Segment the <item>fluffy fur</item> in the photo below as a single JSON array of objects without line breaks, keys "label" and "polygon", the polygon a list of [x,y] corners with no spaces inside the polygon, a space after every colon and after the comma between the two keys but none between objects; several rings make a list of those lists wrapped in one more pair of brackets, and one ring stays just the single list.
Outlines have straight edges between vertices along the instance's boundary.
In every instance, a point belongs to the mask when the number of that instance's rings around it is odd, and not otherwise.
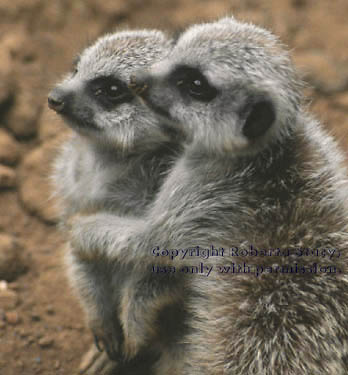
[{"label": "fluffy fur", "polygon": [[[61,115],[75,133],[63,146],[54,166],[53,180],[56,194],[60,201],[62,226],[65,230],[74,214],[83,215],[98,212],[110,212],[121,216],[134,217],[141,216],[159,188],[174,160],[180,152],[183,139],[177,130],[159,121],[152,111],[141,104],[128,87],[131,75],[138,69],[145,68],[166,54],[172,42],[159,31],[121,31],[102,37],[84,51],[77,60],[73,73],[69,74],[48,96],[49,106]],[[136,358],[142,363],[154,361],[163,347],[163,325],[171,327],[171,321],[157,322],[158,310],[174,301],[175,296],[180,301],[178,289],[181,281],[173,282],[173,277],[154,278],[150,272],[134,273],[132,265],[124,265],[99,257],[98,253],[86,260],[70,247],[66,257],[69,276],[86,312],[88,324],[94,335],[98,346],[105,348],[110,358],[114,360]],[[147,310],[147,303],[152,306],[151,324],[139,314]],[[146,343],[155,337],[159,345],[146,349]],[[168,287],[177,292],[168,296]],[[163,298],[157,299],[158,294]]]},{"label": "fluffy fur", "polygon": [[[335,142],[319,123],[308,115],[302,104],[301,88],[288,55],[276,37],[261,28],[226,17],[218,22],[193,26],[184,32],[167,58],[153,66],[149,72],[138,74],[135,80],[138,92],[163,121],[185,131],[191,142],[166,179],[144,219],[121,220],[112,214],[99,214],[74,221],[72,237],[77,253],[88,258],[96,253],[105,258],[126,264],[134,262],[140,271],[153,263],[175,266],[178,271],[185,265],[199,265],[202,259],[196,256],[186,257],[153,256],[151,251],[156,245],[161,249],[185,249],[198,246],[230,249],[234,247],[242,248],[291,250],[288,257],[278,255],[246,257],[235,256],[211,257],[203,262],[215,268],[209,277],[191,277],[196,295],[189,297],[193,318],[190,323],[193,332],[186,336],[187,348],[180,361],[170,361],[174,372],[180,362],[183,374],[279,375],[347,374],[348,370],[348,347],[347,208],[348,185],[342,156]],[[314,252],[300,258],[296,252],[300,249],[335,249],[338,256],[319,258]],[[245,261],[254,273],[222,273],[220,266],[243,266]],[[307,267],[307,273],[280,273],[281,267],[296,264]],[[336,272],[308,272],[314,263],[333,268]],[[269,271],[256,276],[257,266]]]}]

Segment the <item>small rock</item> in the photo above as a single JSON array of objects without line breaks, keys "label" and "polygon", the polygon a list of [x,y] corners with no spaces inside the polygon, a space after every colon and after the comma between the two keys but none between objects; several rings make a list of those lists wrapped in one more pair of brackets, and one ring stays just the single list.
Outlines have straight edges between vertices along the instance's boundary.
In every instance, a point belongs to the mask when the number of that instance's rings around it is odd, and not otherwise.
[{"label": "small rock", "polygon": [[30,334],[26,331],[22,329],[20,330],[19,331],[19,336],[22,338],[27,338],[29,335]]},{"label": "small rock", "polygon": [[56,144],[53,140],[53,144],[49,143],[35,149],[31,152],[27,154],[23,160],[19,170],[19,186],[20,184],[19,194],[25,208],[31,213],[38,215],[40,218],[49,223],[53,223],[57,221],[58,214],[51,196],[52,189],[50,185],[49,175],[50,175],[53,156],[55,156]]},{"label": "small rock", "polygon": [[18,161],[19,157],[19,145],[9,133],[3,129],[0,128],[0,163],[11,165],[15,164]]},{"label": "small rock", "polygon": [[58,360],[54,362],[54,368],[57,370],[60,368],[61,364],[59,360]]},{"label": "small rock", "polygon": [[17,282],[11,282],[9,285],[11,290],[19,291],[21,288],[20,284]]},{"label": "small rock", "polygon": [[32,313],[31,316],[31,320],[35,322],[37,322],[41,320],[41,319],[40,315],[36,313]]},{"label": "small rock", "polygon": [[14,291],[8,290],[1,290],[0,293],[0,306],[5,310],[9,310],[14,308],[17,306],[18,302],[19,301],[18,296]]},{"label": "small rock", "polygon": [[107,17],[114,16],[120,16],[124,14],[129,10],[130,6],[129,2],[125,1],[125,2],[118,1],[120,2],[116,2],[113,0],[105,0],[102,2],[98,2],[95,10],[101,13],[104,13]]},{"label": "small rock", "polygon": [[14,75],[16,80],[14,99],[8,107],[8,111],[5,118],[6,125],[15,136],[17,138],[28,138],[36,135],[38,123],[38,119],[44,100],[46,93],[43,89],[45,84],[43,76],[43,67],[40,61],[35,58],[36,51],[32,41],[26,34],[18,49],[20,56],[16,56],[12,59],[19,60],[16,66],[18,70]]},{"label": "small rock", "polygon": [[0,291],[3,291],[8,289],[8,285],[7,281],[3,280],[1,280],[0,283]]},{"label": "small rock", "polygon": [[53,315],[55,314],[55,310],[54,310],[53,306],[49,305],[46,309],[46,313],[49,315]]},{"label": "small rock", "polygon": [[75,327],[75,329],[81,332],[83,332],[85,330],[85,326],[81,324],[77,324]]},{"label": "small rock", "polygon": [[343,109],[348,109],[348,93],[344,93],[339,95],[338,95],[334,98],[334,102],[340,107],[345,108]]},{"label": "small rock", "polygon": [[292,4],[293,6],[298,8],[302,8],[307,5],[307,1],[305,0],[292,0]]},{"label": "small rock", "polygon": [[6,323],[2,320],[0,320],[0,329],[2,329],[6,327]]},{"label": "small rock", "polygon": [[8,281],[12,281],[25,271],[27,267],[26,262],[23,255],[23,248],[19,241],[12,236],[7,234],[1,233],[0,236],[0,279]]},{"label": "small rock", "polygon": [[26,343],[28,346],[34,343],[35,342],[35,338],[33,336],[29,335],[27,338],[27,342]]},{"label": "small rock", "polygon": [[30,92],[21,90],[16,96],[16,99],[14,105],[9,114],[7,118],[7,125],[10,130],[14,133],[16,137],[23,138],[31,137],[35,135],[37,131],[37,119],[39,115],[41,105],[37,104],[36,96]]},{"label": "small rock", "polygon": [[0,189],[7,188],[14,188],[16,185],[16,173],[12,168],[2,165],[0,165]]},{"label": "small rock", "polygon": [[5,313],[5,318],[8,323],[12,325],[15,325],[19,323],[20,321],[20,319],[18,313],[15,311],[10,311]]},{"label": "small rock", "polygon": [[339,92],[345,89],[348,84],[348,69],[332,60],[329,55],[323,53],[323,51],[310,50],[308,51],[298,51],[293,57],[295,64],[302,73],[305,79],[309,81],[316,89],[326,94]]},{"label": "small rock", "polygon": [[71,131],[69,130],[68,126],[64,124],[63,120],[55,113],[46,106],[42,110],[38,124],[39,134],[39,140],[44,141],[58,137],[61,137],[64,133],[68,135]]},{"label": "small rock", "polygon": [[49,348],[53,346],[54,344],[54,339],[50,337],[45,337],[41,338],[38,342],[39,346],[42,348]]},{"label": "small rock", "polygon": [[51,29],[57,28],[62,28],[67,21],[66,10],[66,5],[64,2],[56,1],[58,2],[53,2],[47,6],[42,8],[40,15],[42,14],[42,24],[40,21],[40,26],[44,28],[48,27]]},{"label": "small rock", "polygon": [[8,106],[7,105],[13,96],[14,91],[14,87],[13,76],[14,78],[13,69],[13,64],[11,56],[9,52],[6,48],[3,48],[3,43],[1,43],[0,54],[0,108],[4,109],[4,106]]},{"label": "small rock", "polygon": [[18,60],[25,62],[29,60],[30,62],[34,58],[36,53],[32,43],[27,34],[24,28],[17,28],[14,32],[10,32],[5,35],[1,41],[1,45],[6,52],[9,53],[12,58]]}]

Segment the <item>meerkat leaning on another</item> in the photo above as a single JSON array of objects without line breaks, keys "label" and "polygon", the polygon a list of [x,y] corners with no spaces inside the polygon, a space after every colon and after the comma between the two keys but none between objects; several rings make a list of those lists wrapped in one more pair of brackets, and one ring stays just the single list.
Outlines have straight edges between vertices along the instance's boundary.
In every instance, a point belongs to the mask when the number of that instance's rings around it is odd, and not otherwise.
[{"label": "meerkat leaning on another", "polygon": [[224,253],[204,259],[204,264],[214,267],[209,277],[192,277],[192,286],[197,293],[189,302],[193,315],[190,325],[193,331],[184,338],[188,345],[182,357],[168,363],[166,367],[181,365],[181,374],[279,375],[348,374],[348,279],[347,275],[348,229],[348,182],[343,157],[334,140],[305,110],[301,93],[301,86],[287,53],[276,37],[264,29],[228,17],[217,22],[192,26],[183,33],[167,58],[153,66],[150,71],[135,75],[133,84],[143,98],[162,120],[185,131],[192,141],[169,174],[144,219],[123,219],[111,214],[98,214],[76,219],[72,224],[71,237],[76,253],[89,257],[97,252],[109,262],[134,263],[139,272],[152,264],[175,267],[178,274],[186,269],[181,266],[198,266],[202,261],[196,247],[224,249]]},{"label": "meerkat leaning on another", "polygon": [[[147,67],[168,52],[172,42],[160,31],[144,30],[139,31],[125,31],[103,36],[81,53],[72,73],[51,91],[48,97],[49,107],[58,113],[74,131],[74,135],[63,146],[54,166],[53,177],[55,192],[60,201],[61,218],[63,229],[73,215],[100,212],[111,212],[117,215],[135,217],[141,216],[159,188],[165,176],[181,149],[182,136],[178,131],[162,122],[128,89],[130,75],[138,69]],[[97,346],[103,345],[109,357],[117,361],[132,357],[149,359],[154,351],[153,358],[157,357],[156,343],[142,357],[139,353],[145,346],[135,348],[131,353],[123,351],[123,315],[131,315],[134,319],[139,320],[137,313],[147,309],[144,305],[153,298],[151,324],[144,318],[141,323],[141,332],[132,332],[132,327],[126,327],[133,341],[140,340],[142,345],[146,340],[141,334],[154,341],[162,348],[163,343],[159,337],[170,335],[172,330],[179,331],[178,325],[171,321],[155,323],[163,304],[173,305],[173,311],[181,313],[183,308],[180,299],[180,283],[176,276],[166,275],[154,278],[150,272],[134,273],[131,265],[110,264],[97,256],[86,260],[70,249],[67,255],[67,265],[71,282],[81,300],[86,313],[88,324],[94,334]],[[104,356],[94,368],[102,365],[111,369],[117,366]],[[122,296],[134,296],[138,300],[130,305]],[[174,293],[167,296],[168,284]],[[179,306],[174,303],[175,298],[180,301]],[[157,294],[163,297],[157,300]]]}]

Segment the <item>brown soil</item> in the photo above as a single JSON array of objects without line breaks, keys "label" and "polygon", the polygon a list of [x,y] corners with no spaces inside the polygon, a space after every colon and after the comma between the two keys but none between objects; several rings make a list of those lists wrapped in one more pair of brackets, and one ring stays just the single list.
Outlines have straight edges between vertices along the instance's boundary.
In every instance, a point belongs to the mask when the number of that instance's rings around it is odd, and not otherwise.
[{"label": "brown soil", "polygon": [[102,33],[127,26],[132,28],[149,27],[173,30],[190,24],[232,13],[239,18],[257,23],[271,29],[292,49],[295,62],[305,75],[310,84],[307,91],[311,101],[311,109],[333,132],[343,147],[348,147],[348,26],[348,2],[344,0],[243,0],[102,0],[63,0],[52,2],[41,0],[1,0],[0,5],[0,281],[0,298],[0,375],[75,374],[82,355],[92,342],[89,332],[85,327],[83,314],[66,281],[63,262],[64,239],[55,226],[56,216],[49,186],[50,163],[59,144],[67,131],[57,117],[46,108],[47,92],[71,66],[74,55],[89,42]]}]

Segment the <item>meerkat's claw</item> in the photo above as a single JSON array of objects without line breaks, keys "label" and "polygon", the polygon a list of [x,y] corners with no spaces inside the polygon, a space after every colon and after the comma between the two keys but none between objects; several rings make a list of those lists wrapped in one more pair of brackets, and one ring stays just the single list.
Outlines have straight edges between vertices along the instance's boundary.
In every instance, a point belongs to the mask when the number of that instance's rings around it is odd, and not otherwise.
[{"label": "meerkat's claw", "polygon": [[94,340],[95,346],[99,352],[103,352],[103,348],[101,348],[99,342],[99,337],[98,339],[97,335],[94,334],[93,337],[94,335]]},{"label": "meerkat's claw", "polygon": [[110,359],[117,362],[124,362],[124,356],[122,348],[123,347],[124,337],[121,325],[117,322],[113,322],[112,327],[106,328],[102,330],[94,330],[93,334],[94,338],[95,345],[98,351],[101,352],[105,351]]},{"label": "meerkat's claw", "polygon": [[124,356],[123,349],[122,351],[124,341],[124,337],[121,325],[120,325],[117,320],[113,325],[113,327],[112,332],[110,336],[110,340],[108,341],[109,345],[106,346],[106,350],[110,358],[116,361],[121,363],[124,362]]},{"label": "meerkat's claw", "polygon": [[110,359],[118,362],[120,358],[122,358],[121,354],[117,351],[112,343],[111,344],[106,341],[104,343],[105,349],[107,354]]},{"label": "meerkat's claw", "polygon": [[109,359],[106,352],[100,353],[94,345],[92,345],[88,352],[84,355],[81,361],[79,368],[79,374],[88,375],[98,375],[102,374],[105,375],[109,375],[113,374],[116,368],[118,367],[118,363]]}]

